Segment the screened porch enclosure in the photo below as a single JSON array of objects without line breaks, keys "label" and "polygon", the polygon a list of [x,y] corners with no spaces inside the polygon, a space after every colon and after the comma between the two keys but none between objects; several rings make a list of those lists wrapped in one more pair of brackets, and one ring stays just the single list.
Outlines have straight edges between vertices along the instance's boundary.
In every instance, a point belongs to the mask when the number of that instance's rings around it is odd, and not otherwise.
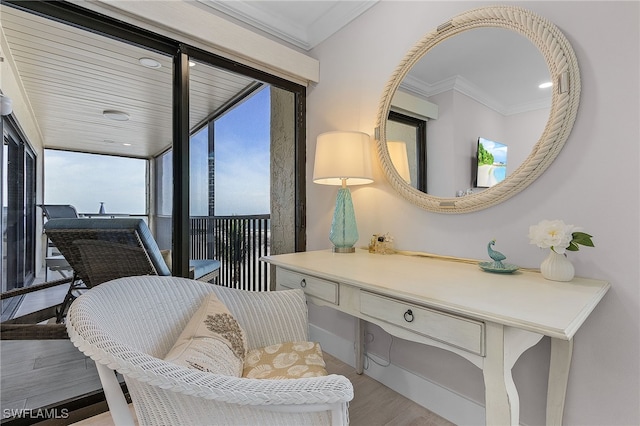
[{"label": "screened porch enclosure", "polygon": [[[135,29],[110,28],[94,17],[80,18],[61,9],[75,7],[63,4],[2,2],[2,27],[9,47],[7,60],[17,72],[15,77],[24,86],[25,99],[11,92],[12,87],[3,84],[3,93],[14,96],[15,110],[21,112],[20,103],[30,104],[33,116],[12,116],[25,131],[22,137],[36,170],[19,190],[15,212],[24,210],[33,215],[21,234],[12,233],[7,215],[3,215],[3,232],[16,241],[6,241],[2,259],[15,258],[15,268],[3,267],[5,290],[7,273],[14,278],[11,287],[27,287],[43,273],[46,239],[41,233],[43,219],[39,204],[73,204],[83,216],[97,217],[104,208],[105,217],[139,216],[145,219],[162,249],[171,249],[181,258],[176,267],[183,268],[184,257],[218,256],[217,250],[228,253],[223,262],[221,280],[258,289],[268,289],[268,275],[257,266],[258,248],[265,253],[274,243],[267,225],[288,230],[277,234],[291,240],[274,244],[284,251],[294,251],[304,240],[301,225],[301,186],[294,181],[304,178],[303,121],[305,88],[160,36],[152,41],[146,36],[137,38]],[[218,222],[246,234],[240,248],[232,248],[230,231],[214,233]],[[203,241],[202,231],[192,231],[196,219],[208,222],[206,237],[216,239],[199,245],[192,240]],[[85,159],[90,157],[109,159],[101,166]],[[12,181],[7,167],[3,167],[3,182]],[[35,15],[22,7],[46,8]],[[79,21],[72,26],[62,22],[72,16]],[[226,267],[227,262],[245,262],[249,265]],[[279,215],[275,224],[270,220],[274,207]],[[22,252],[9,254],[9,248],[20,246]],[[244,217],[260,219],[257,226]],[[101,31],[83,30],[96,25]],[[57,171],[66,181],[55,180]],[[20,195],[36,192],[32,199]],[[133,169],[122,163],[138,163]],[[58,20],[46,18],[48,11]],[[259,284],[244,282],[258,278]],[[122,33],[132,40],[123,40]]]},{"label": "screened porch enclosure", "polygon": [[[283,104],[288,92],[250,78],[239,76],[200,61],[190,60],[189,104],[190,110],[189,152],[187,173],[189,185],[189,243],[187,247],[189,259],[216,259],[222,263],[217,284],[246,289],[263,291],[270,289],[268,268],[260,263],[260,257],[270,253],[271,162],[283,160],[271,157],[290,150],[294,134],[293,97]],[[130,119],[112,124],[116,131],[102,154],[51,149],[44,150],[44,204],[73,204],[83,217],[143,217],[153,232],[160,249],[175,251],[174,236],[174,150],[171,143],[159,154],[147,159],[124,155],[127,149],[140,149],[134,138],[126,136]],[[157,101],[170,102],[170,90],[153,93]],[[155,76],[157,82],[168,80],[169,74]],[[162,132],[172,133],[170,124],[163,123]],[[168,136],[157,135],[155,128],[150,135],[170,141]],[[110,145],[119,155],[109,154]],[[273,129],[272,120],[281,124]],[[271,103],[272,97],[282,101]]]},{"label": "screened porch enclosure", "polygon": [[[260,89],[245,92],[245,97],[192,132],[190,139],[189,180],[189,259],[215,259],[221,262],[220,274],[216,284],[256,291],[269,291],[269,267],[260,261],[260,257],[270,254],[270,172],[272,136],[271,117],[282,115],[271,111],[270,93],[275,89],[262,85],[255,85]],[[152,160],[105,155],[54,150],[44,150],[44,167],[45,173],[44,204],[72,204],[78,211],[80,216],[97,218],[142,217],[152,230],[160,250],[173,250],[173,150],[169,149]],[[288,139],[280,135],[279,140]],[[48,271],[46,275],[56,275]]]}]

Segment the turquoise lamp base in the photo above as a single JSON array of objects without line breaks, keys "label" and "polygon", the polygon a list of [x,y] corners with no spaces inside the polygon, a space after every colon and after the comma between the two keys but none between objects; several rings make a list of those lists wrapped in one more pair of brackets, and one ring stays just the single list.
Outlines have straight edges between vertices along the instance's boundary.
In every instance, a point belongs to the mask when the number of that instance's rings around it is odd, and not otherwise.
[{"label": "turquoise lamp base", "polygon": [[329,239],[334,244],[333,251],[336,253],[351,253],[355,252],[354,246],[359,237],[356,222],[353,204],[350,192],[347,187],[341,187],[338,191],[335,209],[331,227]]}]

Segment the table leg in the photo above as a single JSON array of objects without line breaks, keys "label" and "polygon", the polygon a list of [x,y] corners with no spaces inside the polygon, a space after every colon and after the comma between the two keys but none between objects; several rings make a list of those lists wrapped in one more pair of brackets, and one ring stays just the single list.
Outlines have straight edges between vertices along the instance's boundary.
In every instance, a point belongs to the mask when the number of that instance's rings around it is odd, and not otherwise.
[{"label": "table leg", "polygon": [[561,425],[563,416],[564,404],[565,400],[573,347],[573,340],[563,340],[555,338],[551,338],[551,351],[547,398],[546,425]]},{"label": "table leg", "polygon": [[505,360],[505,327],[499,324],[486,323],[486,356],[484,361],[483,370],[485,389],[486,425],[519,425],[519,397],[511,373],[511,363]]},{"label": "table leg", "polygon": [[358,318],[356,323],[355,342],[355,368],[357,374],[363,374],[364,368],[364,358],[365,326],[365,321]]}]

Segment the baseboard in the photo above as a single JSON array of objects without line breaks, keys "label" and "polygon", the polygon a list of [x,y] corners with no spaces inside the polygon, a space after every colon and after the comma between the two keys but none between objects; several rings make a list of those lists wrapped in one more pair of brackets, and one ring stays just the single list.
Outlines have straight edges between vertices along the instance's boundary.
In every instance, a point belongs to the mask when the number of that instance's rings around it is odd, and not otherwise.
[{"label": "baseboard", "polygon": [[[394,364],[384,367],[370,361],[365,374],[429,410],[458,425],[468,425],[481,426],[485,425],[485,407],[455,392]],[[320,342],[323,350],[351,366],[355,366],[355,358],[354,343],[310,323],[310,336],[312,340]],[[385,360],[380,359],[373,354],[368,355],[382,364],[386,364]]]}]

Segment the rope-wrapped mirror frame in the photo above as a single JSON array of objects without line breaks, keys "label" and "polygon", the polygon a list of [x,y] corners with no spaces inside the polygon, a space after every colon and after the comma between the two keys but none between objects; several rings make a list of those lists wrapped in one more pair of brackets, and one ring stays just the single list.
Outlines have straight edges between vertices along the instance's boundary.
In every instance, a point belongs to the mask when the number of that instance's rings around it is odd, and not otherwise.
[{"label": "rope-wrapped mirror frame", "polygon": [[[474,9],[458,15],[427,34],[407,53],[392,75],[383,92],[378,111],[376,134],[378,155],[385,174],[392,187],[403,197],[412,203],[426,210],[439,213],[466,213],[485,209],[500,203],[519,193],[541,175],[558,155],[569,135],[574,123],[579,103],[581,85],[579,70],[575,54],[568,40],[554,24],[532,12],[522,8],[511,6],[492,6]],[[541,136],[529,155],[520,166],[503,181],[481,192],[461,197],[447,198],[433,196],[417,190],[404,181],[393,166],[387,147],[386,132],[387,120],[394,94],[415,63],[419,61],[428,51],[439,43],[464,31],[484,27],[493,27],[513,30],[528,38],[538,49],[545,59],[554,85],[549,119]]]}]

